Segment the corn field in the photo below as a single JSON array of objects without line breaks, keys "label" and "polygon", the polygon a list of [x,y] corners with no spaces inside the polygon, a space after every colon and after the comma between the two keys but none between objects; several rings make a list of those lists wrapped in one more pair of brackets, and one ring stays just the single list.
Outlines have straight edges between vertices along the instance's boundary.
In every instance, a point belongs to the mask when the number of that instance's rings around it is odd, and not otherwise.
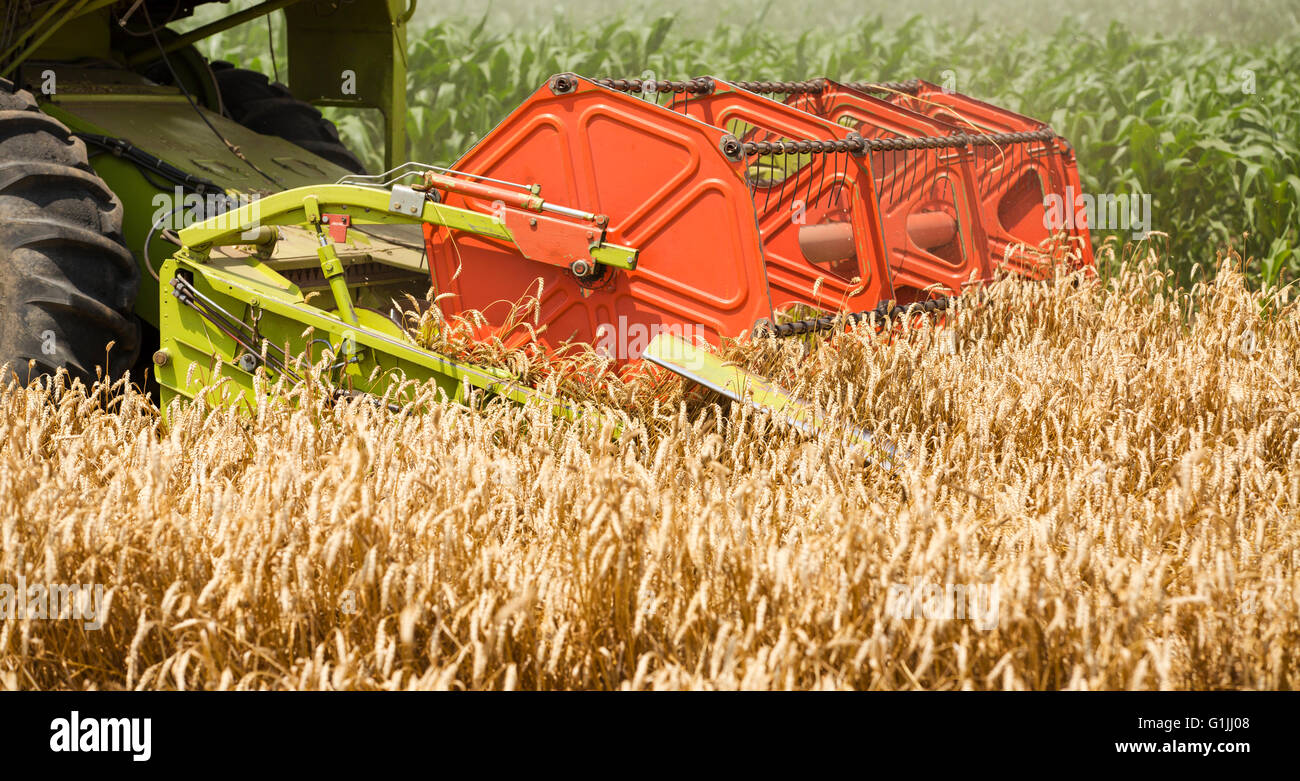
[{"label": "corn field", "polygon": [[[1252,285],[1284,284],[1300,275],[1300,184],[1300,11],[1293,0],[1141,0],[1100,2],[1044,12],[1043,5],[1005,0],[981,4],[971,19],[947,0],[923,0],[892,12],[917,15],[889,22],[833,0],[820,0],[800,9],[795,20],[780,5],[735,4],[707,24],[693,18],[689,6],[678,15],[649,15],[641,6],[600,3],[588,13],[549,16],[526,3],[498,3],[495,12],[475,8],[469,17],[444,18],[440,8],[427,8],[410,34],[408,88],[408,159],[449,166],[555,73],[574,72],[587,76],[674,79],[710,74],[734,80],[836,78],[848,81],[922,78],[1047,122],[1075,146],[1084,192],[1150,196],[1150,228],[1168,235],[1169,249],[1161,256],[1185,284],[1196,261],[1227,247],[1242,253]],[[271,74],[270,38],[262,25],[246,25],[203,42],[205,54]],[[375,171],[383,170],[378,114],[330,108],[348,145]],[[1129,240],[1129,230],[1108,229],[1097,234]],[[277,25],[279,50],[284,51],[283,25]]]},{"label": "corn field", "polygon": [[[1262,293],[1245,284],[1239,257],[1222,258],[1180,290],[1146,250],[1112,263],[1113,276],[1062,275],[1045,283],[1003,279],[963,298],[947,323],[917,322],[892,337],[861,327],[814,343],[734,344],[732,358],[767,371],[838,418],[897,444],[895,467],[865,466],[832,434],[810,439],[760,414],[649,376],[656,390],[621,409],[590,407],[576,422],[488,400],[472,410],[425,395],[399,413],[361,400],[331,403],[318,387],[268,388],[251,411],[182,404],[164,416],[130,387],[67,388],[62,378],[0,389],[0,583],[103,583],[108,604],[99,631],[72,620],[5,619],[0,625],[0,687],[15,689],[676,689],[680,688],[1031,689],[1294,688],[1300,613],[1300,313],[1284,292]],[[899,587],[982,586],[997,597],[987,622],[897,610]]]}]

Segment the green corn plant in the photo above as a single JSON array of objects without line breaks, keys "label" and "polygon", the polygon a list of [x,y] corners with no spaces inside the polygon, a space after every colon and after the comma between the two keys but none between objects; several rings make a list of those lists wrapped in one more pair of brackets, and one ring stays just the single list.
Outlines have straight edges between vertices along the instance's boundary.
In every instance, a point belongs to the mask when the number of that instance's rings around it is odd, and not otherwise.
[{"label": "green corn plant", "polygon": [[[826,74],[847,80],[890,80],[922,77],[1048,122],[1075,145],[1085,191],[1152,197],[1151,229],[1168,234],[1167,262],[1175,280],[1188,281],[1194,259],[1228,247],[1248,258],[1251,283],[1274,286],[1300,274],[1300,144],[1300,87],[1293,75],[1300,58],[1300,37],[1253,27],[1230,41],[1189,34],[1168,36],[1119,22],[1099,26],[1095,16],[1062,19],[1053,33],[930,15],[888,25],[881,16],[865,17],[834,27],[785,31],[767,5],[708,29],[670,15],[644,19],[630,10],[591,17],[559,17],[527,29],[494,25],[491,9],[470,20],[441,18],[409,32],[409,157],[431,163],[451,164],[555,72],[571,71],[590,76],[680,78],[709,74],[749,79],[802,79]],[[208,41],[206,54],[270,71],[267,29],[248,24]],[[381,157],[379,117],[368,113],[329,109],[346,141],[376,171]],[[1096,239],[1131,240],[1129,231],[1099,230]],[[1295,14],[1277,13],[1279,25],[1294,24]],[[1190,10],[1199,0],[1183,0]]]}]

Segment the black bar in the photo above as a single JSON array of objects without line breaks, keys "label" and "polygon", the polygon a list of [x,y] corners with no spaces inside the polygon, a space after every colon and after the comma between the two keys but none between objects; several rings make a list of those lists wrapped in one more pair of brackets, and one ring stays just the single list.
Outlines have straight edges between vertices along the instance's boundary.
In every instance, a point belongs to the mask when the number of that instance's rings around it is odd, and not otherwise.
[{"label": "black bar", "polygon": [[[983,693],[709,694],[162,693],[8,693],[0,720],[10,767],[30,766],[55,779],[74,768],[219,772],[330,771],[329,778],[354,765],[375,774],[417,771],[420,777],[437,776],[462,767],[496,775],[516,769],[539,774],[682,772],[759,770],[765,778],[784,771],[806,776],[837,772],[856,776],[887,771],[921,777],[946,769],[1011,770],[1014,776],[1071,775],[1080,768],[1233,770],[1251,765],[1285,768],[1294,760],[1294,696],[1274,693]],[[68,751],[73,710],[83,740],[89,730],[102,737],[106,718],[149,719],[148,761],[133,760],[145,751]],[[133,734],[143,743],[144,721]]]}]

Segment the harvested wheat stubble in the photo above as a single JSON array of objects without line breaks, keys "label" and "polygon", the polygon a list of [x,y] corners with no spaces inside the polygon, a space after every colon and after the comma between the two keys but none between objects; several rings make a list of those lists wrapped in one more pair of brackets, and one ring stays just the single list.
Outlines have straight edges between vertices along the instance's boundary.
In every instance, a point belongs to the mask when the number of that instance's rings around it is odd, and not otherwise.
[{"label": "harvested wheat stubble", "polygon": [[[1150,260],[1126,265],[1112,279],[993,283],[983,305],[959,307],[949,332],[920,329],[891,343],[863,331],[838,334],[793,366],[792,347],[733,347],[737,358],[772,371],[849,422],[887,433],[910,455],[894,476],[857,467],[830,438],[808,441],[743,410],[668,401],[625,416],[625,433],[502,404],[477,411],[434,402],[428,412],[395,414],[360,401],[327,405],[315,394],[295,407],[267,397],[252,416],[191,406],[165,425],[143,397],[126,392],[105,409],[99,395],[9,384],[0,394],[0,583],[101,583],[112,602],[101,632],[68,620],[6,619],[0,626],[0,684],[7,688],[935,688],[1289,688],[1295,686],[1300,547],[1300,321],[1294,303],[1245,290],[1235,264],[1221,263],[1214,280],[1181,292],[1167,290]],[[996,585],[999,609],[987,632],[971,620],[892,616],[888,598],[895,584]]]}]

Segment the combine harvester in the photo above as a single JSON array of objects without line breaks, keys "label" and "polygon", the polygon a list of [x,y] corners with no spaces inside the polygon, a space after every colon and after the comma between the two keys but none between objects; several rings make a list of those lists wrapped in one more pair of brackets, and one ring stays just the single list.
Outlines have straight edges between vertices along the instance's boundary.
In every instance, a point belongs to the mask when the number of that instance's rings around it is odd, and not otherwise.
[{"label": "combine harvester", "polygon": [[[711,350],[727,338],[788,336],[830,330],[843,321],[884,325],[912,312],[941,311],[966,285],[990,279],[999,268],[1038,278],[1059,264],[1092,264],[1087,229],[1052,234],[1045,226],[1044,197],[1079,185],[1071,147],[1043,124],[925,83],[749,82],[709,78],[656,82],[556,74],[450,168],[400,162],[405,4],[359,0],[354,11],[385,23],[355,30],[289,2],[273,1],[181,36],[165,30],[166,14],[196,3],[26,2],[28,24],[6,38],[0,69],[32,87],[53,72],[63,87],[36,101],[28,92],[0,89],[0,248],[11,283],[0,311],[10,335],[0,338],[0,362],[87,377],[109,338],[126,354],[109,372],[131,366],[139,329],[159,334],[142,354],[151,358],[163,405],[193,396],[219,375],[229,380],[220,398],[236,404],[251,397],[259,373],[271,381],[323,379],[340,395],[372,394],[400,404],[408,381],[436,381],[450,398],[468,402],[477,392],[524,402],[541,395],[498,368],[474,365],[421,347],[406,332],[392,302],[434,288],[444,316],[479,311],[474,337],[543,346],[614,341],[617,365],[646,360],[733,399],[767,409],[808,429],[827,425],[814,409],[764,379],[723,362]],[[359,76],[388,127],[387,173],[368,177],[309,103],[356,106],[318,76],[341,51],[371,66]],[[204,62],[193,41],[282,7],[287,13],[292,92],[250,72]],[[513,303],[532,296],[538,303],[534,330],[512,328]],[[63,188],[83,208],[51,211],[41,184]],[[28,334],[50,330],[63,353],[38,352]],[[202,218],[184,227],[170,224],[196,204]],[[87,160],[83,143],[102,153]]]}]

